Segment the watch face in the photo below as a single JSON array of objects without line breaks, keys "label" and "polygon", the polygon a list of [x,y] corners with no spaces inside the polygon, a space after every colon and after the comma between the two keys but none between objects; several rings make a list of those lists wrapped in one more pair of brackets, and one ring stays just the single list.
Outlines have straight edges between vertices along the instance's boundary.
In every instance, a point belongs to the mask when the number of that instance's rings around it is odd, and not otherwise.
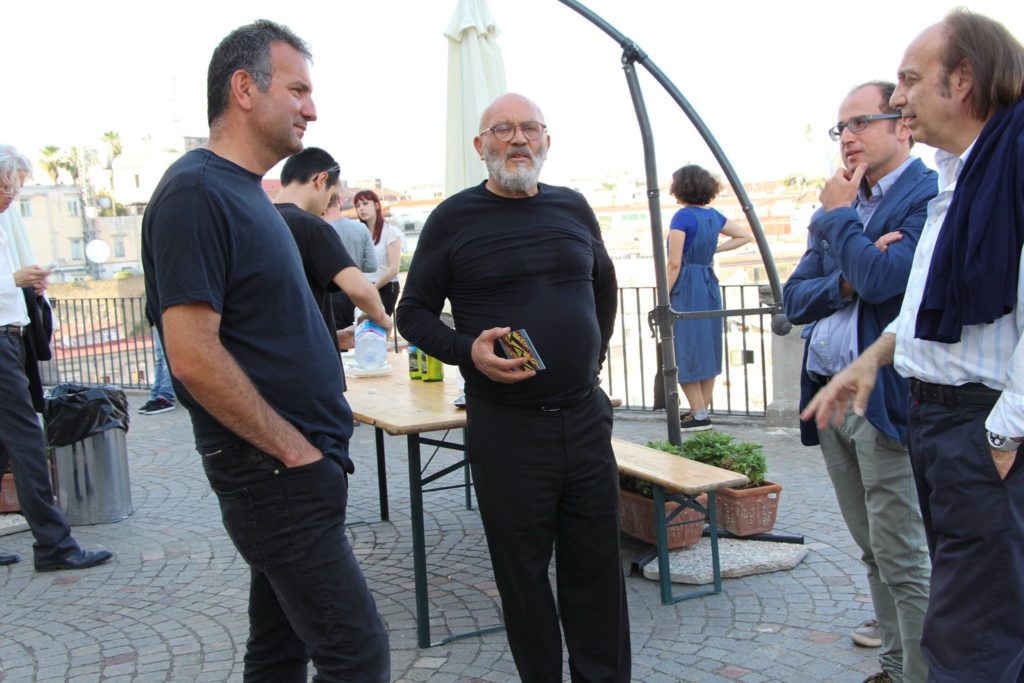
[{"label": "watch face", "polygon": [[1018,444],[1006,436],[987,431],[987,440],[991,448],[1006,451],[1012,451],[1017,450]]}]

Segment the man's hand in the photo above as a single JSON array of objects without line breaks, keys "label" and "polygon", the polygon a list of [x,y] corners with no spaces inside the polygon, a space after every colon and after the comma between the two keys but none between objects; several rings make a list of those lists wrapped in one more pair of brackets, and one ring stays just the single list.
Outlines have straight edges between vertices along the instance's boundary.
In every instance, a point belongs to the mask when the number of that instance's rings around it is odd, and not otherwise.
[{"label": "man's hand", "polygon": [[893,231],[881,235],[875,243],[876,248],[880,251],[884,253],[887,249],[889,245],[895,242],[900,241],[903,237],[902,233],[898,231]]},{"label": "man's hand", "polygon": [[1017,456],[1017,451],[1010,452],[1002,451],[990,448],[990,453],[996,468],[1001,479],[1005,480],[1006,477],[1013,465]]},{"label": "man's hand", "polygon": [[518,382],[534,377],[537,372],[532,370],[525,371],[520,368],[529,360],[524,357],[512,359],[506,359],[499,356],[494,352],[494,343],[501,337],[510,332],[510,327],[485,329],[474,342],[471,349],[471,357],[477,369],[492,381],[509,384]]},{"label": "man's hand", "polygon": [[279,458],[287,468],[293,468],[311,464],[320,460],[324,457],[320,450],[310,444],[306,440],[305,444],[299,443],[300,449],[296,452],[289,452],[288,458]]},{"label": "man's hand", "polygon": [[826,183],[819,196],[820,200],[825,211],[830,211],[837,208],[851,206],[857,195],[863,177],[867,169],[867,164],[861,163],[851,172],[844,168],[840,168]]},{"label": "man's hand", "polygon": [[354,337],[355,325],[351,325],[347,327],[336,331],[336,333],[338,344],[340,350],[350,350],[354,349],[355,343]]},{"label": "man's hand", "polygon": [[830,423],[838,425],[843,423],[849,402],[853,400],[853,410],[858,415],[863,415],[871,392],[875,384],[878,367],[869,357],[862,355],[817,392],[800,416],[802,420],[814,420],[819,429],[825,429]]},{"label": "man's hand", "polygon": [[29,265],[18,270],[14,273],[15,285],[20,288],[32,286],[37,289],[37,293],[41,293],[38,288],[41,284],[45,290],[46,281],[52,272],[37,265]]}]

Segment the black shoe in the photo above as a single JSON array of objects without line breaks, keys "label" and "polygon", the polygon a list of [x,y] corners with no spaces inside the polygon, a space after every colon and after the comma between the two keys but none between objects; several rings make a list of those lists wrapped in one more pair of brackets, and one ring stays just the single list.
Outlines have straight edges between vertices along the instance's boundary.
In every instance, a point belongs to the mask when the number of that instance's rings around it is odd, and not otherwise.
[{"label": "black shoe", "polygon": [[145,415],[153,415],[171,411],[176,408],[176,404],[162,397],[157,398],[149,401],[140,408],[139,413]]},{"label": "black shoe", "polygon": [[863,683],[892,683],[892,679],[886,672],[882,671],[872,675],[864,679]]},{"label": "black shoe", "polygon": [[712,425],[709,418],[701,419],[697,419],[692,412],[680,416],[680,429],[684,431],[692,432],[712,430]]},{"label": "black shoe", "polygon": [[8,565],[16,563],[20,561],[21,557],[17,554],[0,552],[0,566]]},{"label": "black shoe", "polygon": [[36,562],[35,567],[37,571],[44,572],[60,570],[66,570],[83,569],[99,565],[111,559],[113,555],[109,550],[101,550],[93,551],[80,549],[60,560],[52,561],[44,563]]}]

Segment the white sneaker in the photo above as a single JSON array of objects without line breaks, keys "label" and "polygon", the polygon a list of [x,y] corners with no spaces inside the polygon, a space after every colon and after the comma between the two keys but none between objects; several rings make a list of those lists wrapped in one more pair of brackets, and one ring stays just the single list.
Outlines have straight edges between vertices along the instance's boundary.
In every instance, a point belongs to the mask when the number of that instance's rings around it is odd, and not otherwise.
[{"label": "white sneaker", "polygon": [[854,643],[862,647],[873,648],[879,648],[881,645],[881,640],[879,628],[877,620],[873,619],[869,619],[861,623],[854,628],[851,634],[852,639]]}]

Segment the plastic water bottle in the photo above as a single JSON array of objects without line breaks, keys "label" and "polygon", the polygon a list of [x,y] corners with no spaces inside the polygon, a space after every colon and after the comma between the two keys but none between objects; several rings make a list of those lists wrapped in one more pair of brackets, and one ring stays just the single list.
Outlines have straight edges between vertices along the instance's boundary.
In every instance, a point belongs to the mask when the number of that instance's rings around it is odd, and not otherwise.
[{"label": "plastic water bottle", "polygon": [[356,327],[355,334],[355,358],[358,366],[365,369],[377,369],[387,364],[387,343],[386,332],[383,327],[370,320],[365,320]]}]

